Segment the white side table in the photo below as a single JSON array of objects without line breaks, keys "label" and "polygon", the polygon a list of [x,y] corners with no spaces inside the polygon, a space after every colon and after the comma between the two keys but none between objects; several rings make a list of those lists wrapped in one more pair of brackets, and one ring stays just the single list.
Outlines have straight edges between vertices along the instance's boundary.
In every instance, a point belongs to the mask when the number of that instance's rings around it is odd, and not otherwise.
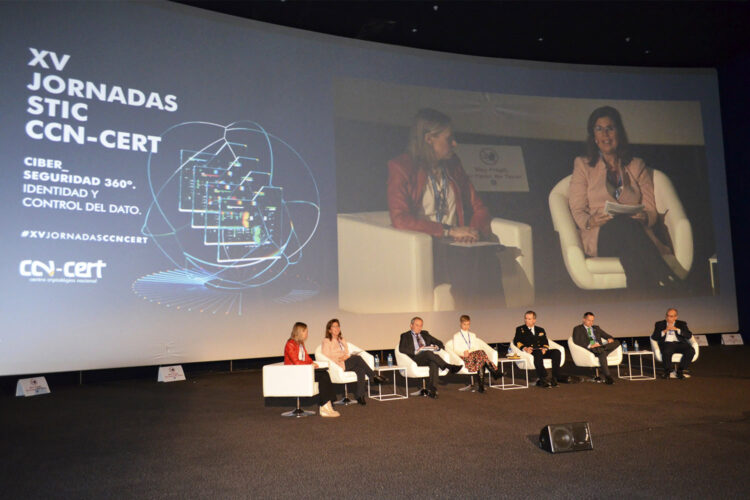
[{"label": "white side table", "polygon": [[[491,373],[489,378],[490,382],[489,386],[493,388],[502,390],[525,389],[529,387],[528,371],[526,365],[526,361],[520,357],[516,359],[501,358],[498,360],[500,371],[504,372],[505,363],[510,363],[510,379],[509,383],[506,383],[505,376],[501,377],[501,384],[493,384]],[[525,375],[525,385],[521,383],[521,379],[517,383],[515,376],[515,368],[514,370],[515,363],[519,363],[523,363]]]},{"label": "white side table", "polygon": [[[628,375],[620,375],[620,365],[618,365],[618,378],[634,381],[643,380],[655,380],[655,359],[653,351],[643,350],[633,351],[623,352],[623,356],[627,356],[628,371]],[[651,376],[644,374],[644,364],[643,360],[644,356],[650,356],[652,361],[652,367]],[[638,357],[638,362],[639,374],[633,374],[633,358]]]},{"label": "white side table", "polygon": [[[371,387],[369,378],[368,380],[368,397],[380,401],[387,401],[401,399],[406,399],[409,397],[408,386],[408,377],[406,377],[406,368],[401,366],[393,365],[395,366],[381,366],[374,369],[380,376],[384,372],[392,372],[393,388],[391,392],[386,394],[382,394],[382,388],[381,384],[378,384],[378,394],[376,395],[371,394]],[[397,392],[396,375],[396,371],[400,371],[405,380],[405,393],[401,394]]]}]

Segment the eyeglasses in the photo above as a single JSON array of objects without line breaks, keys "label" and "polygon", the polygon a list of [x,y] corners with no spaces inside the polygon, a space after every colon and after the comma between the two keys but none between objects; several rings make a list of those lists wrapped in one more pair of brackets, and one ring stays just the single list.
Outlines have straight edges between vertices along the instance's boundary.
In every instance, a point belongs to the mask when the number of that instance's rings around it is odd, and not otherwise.
[{"label": "eyeglasses", "polygon": [[598,125],[594,127],[594,132],[597,133],[607,132],[608,133],[616,131],[615,127],[611,125],[609,125],[605,127],[599,126]]}]

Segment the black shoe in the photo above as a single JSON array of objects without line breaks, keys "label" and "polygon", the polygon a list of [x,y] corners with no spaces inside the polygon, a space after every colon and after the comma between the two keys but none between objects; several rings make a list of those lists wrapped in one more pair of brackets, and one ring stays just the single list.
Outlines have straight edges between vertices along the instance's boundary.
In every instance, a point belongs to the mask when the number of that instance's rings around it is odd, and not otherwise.
[{"label": "black shoe", "polygon": [[660,378],[664,379],[668,379],[670,375],[670,372],[666,371],[665,371],[660,374]]},{"label": "black shoe", "polygon": [[373,377],[373,381],[379,384],[383,384],[388,383],[388,380],[384,377],[380,375],[376,375]]},{"label": "black shoe", "polygon": [[494,370],[489,366],[487,366],[487,370],[495,379],[499,379],[505,377],[506,373],[500,370],[499,368]]},{"label": "black shoe", "polygon": [[358,404],[362,405],[366,405],[366,401],[364,396],[361,396],[357,398],[357,400]]},{"label": "black shoe", "polygon": [[557,381],[561,383],[566,383],[564,384],[570,383],[570,377],[568,376],[559,376],[561,377],[556,377]]},{"label": "black shoe", "polygon": [[430,398],[435,399],[439,398],[438,397],[438,395],[437,390],[429,390],[427,394]]},{"label": "black shoe", "polygon": [[448,364],[447,367],[449,370],[449,372],[454,374],[458,372],[462,369],[462,366],[460,365],[454,365]]},{"label": "black shoe", "polygon": [[550,383],[545,379],[543,378],[541,378],[537,380],[536,385],[542,388],[548,388],[550,387]]},{"label": "black shoe", "polygon": [[605,384],[610,385],[612,385],[614,382],[613,378],[609,375],[606,375],[605,378]]},{"label": "black shoe", "polygon": [[685,375],[684,374],[681,370],[678,370],[676,373],[676,377],[679,379],[685,379]]},{"label": "black shoe", "polygon": [[549,377],[549,383],[551,387],[556,387],[558,386],[558,382],[556,378],[557,377],[551,376],[553,377]]}]

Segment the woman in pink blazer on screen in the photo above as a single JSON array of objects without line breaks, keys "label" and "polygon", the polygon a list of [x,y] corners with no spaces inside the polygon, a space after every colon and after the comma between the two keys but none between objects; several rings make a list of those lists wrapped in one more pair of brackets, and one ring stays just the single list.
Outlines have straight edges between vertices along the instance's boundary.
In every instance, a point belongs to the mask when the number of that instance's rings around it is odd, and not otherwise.
[{"label": "woman in pink blazer on screen", "polygon": [[[677,282],[661,256],[665,249],[654,236],[652,229],[659,219],[656,208],[652,173],[641,159],[633,156],[625,129],[619,112],[614,107],[604,106],[594,110],[588,120],[587,156],[576,157],[569,189],[569,206],[579,230],[585,253],[591,257],[618,257],[625,271],[628,287],[639,289],[657,287],[671,288]],[[612,216],[604,211],[607,202],[625,205],[643,205],[643,209],[633,215],[622,215]]]}]

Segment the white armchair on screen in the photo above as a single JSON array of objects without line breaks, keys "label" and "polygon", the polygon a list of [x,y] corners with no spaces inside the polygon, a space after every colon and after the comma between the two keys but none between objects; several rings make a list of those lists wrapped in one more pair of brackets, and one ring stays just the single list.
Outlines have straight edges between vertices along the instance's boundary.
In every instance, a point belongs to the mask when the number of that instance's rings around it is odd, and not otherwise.
[{"label": "white armchair on screen", "polygon": [[[586,257],[578,230],[570,210],[568,200],[568,193],[571,176],[566,176],[551,191],[549,197],[550,210],[554,228],[558,232],[563,259],[567,270],[574,283],[581,289],[610,289],[623,288],[627,286],[625,273],[618,257]],[[657,213],[665,214],[664,221],[673,244],[674,255],[664,256],[664,259],[676,275],[684,280],[693,263],[693,239],[691,225],[685,214],[682,204],[669,178],[660,170],[652,170]]]},{"label": "white armchair on screen", "polygon": [[[338,243],[339,305],[342,310],[360,313],[375,313],[455,310],[455,304],[448,284],[434,285],[432,237],[423,233],[392,228],[388,211],[378,211],[347,214],[338,214]],[[503,275],[502,280],[507,307],[518,307],[534,303],[534,276],[531,226],[525,224],[494,217],[491,222],[491,229],[503,245],[520,249],[520,255],[514,256],[509,252],[503,252],[501,266]]]},{"label": "white armchair on screen", "polygon": [[[398,344],[394,350],[395,356],[395,361],[397,366],[405,367],[404,376],[410,378],[422,378],[422,389],[418,391],[411,393],[411,395],[427,395],[427,392],[425,388],[425,379],[429,377],[429,367],[425,366],[419,366],[413,359],[399,351],[399,347]],[[451,363],[450,355],[443,349],[435,353],[441,356],[446,362]],[[440,370],[439,375],[443,376],[447,374],[449,370],[445,369],[446,370]]]},{"label": "white armchair on screen", "polygon": [[[656,362],[661,363],[662,361],[662,355],[657,341],[650,339],[651,346]],[[691,363],[696,361],[699,356],[699,345],[693,335],[689,340],[689,341],[694,350],[694,355]],[[682,359],[682,354],[678,353],[672,354],[672,361],[674,365],[678,364]]]},{"label": "white armchair on screen", "polygon": [[[315,361],[321,361],[328,362],[328,371],[332,383],[337,384],[343,384],[345,390],[344,397],[340,400],[333,403],[340,405],[348,405],[354,403],[348,397],[348,390],[347,383],[357,382],[357,376],[355,372],[351,371],[346,371],[337,364],[331,360],[322,353],[322,345],[318,345],[314,352]],[[370,354],[351,343],[347,342],[349,353],[360,352],[360,355],[372,369],[374,366],[374,357]]]},{"label": "white armchair on screen", "polygon": [[[520,357],[524,362],[522,363],[517,361],[515,364],[519,369],[534,370],[535,368],[533,355],[521,350],[511,342],[510,345],[512,353]],[[566,358],[565,350],[563,346],[550,339],[549,342],[550,349],[555,349],[561,352],[560,364],[561,368],[564,365]],[[544,359],[544,364],[545,368],[550,369],[552,368],[552,361],[549,359]]]},{"label": "white armchair on screen", "polygon": [[[445,351],[449,354],[451,359],[449,362],[452,364],[461,365],[462,369],[457,374],[470,376],[470,384],[458,390],[463,391],[470,390],[473,385],[474,380],[473,379],[474,375],[484,376],[484,374],[479,374],[475,371],[469,371],[461,358],[459,353],[455,351],[452,339],[445,343]],[[491,361],[496,364],[498,363],[498,353],[485,342],[479,338],[475,338],[472,342],[472,349],[475,350],[474,347],[483,350]]]},{"label": "white armchair on screen", "polygon": [[303,410],[300,406],[300,397],[311,397],[318,394],[318,383],[315,382],[313,365],[286,365],[282,362],[263,366],[263,391],[264,397],[295,397],[297,402],[295,409],[281,414],[286,417],[305,417],[316,413]]},{"label": "white armchair on screen", "polygon": [[[599,381],[599,359],[588,349],[580,346],[573,341],[573,335],[568,340],[568,347],[570,351],[571,357],[575,365],[579,367],[584,367],[595,368],[596,374],[594,381]],[[622,345],[607,355],[607,362],[608,366],[618,366],[623,360]]]}]

